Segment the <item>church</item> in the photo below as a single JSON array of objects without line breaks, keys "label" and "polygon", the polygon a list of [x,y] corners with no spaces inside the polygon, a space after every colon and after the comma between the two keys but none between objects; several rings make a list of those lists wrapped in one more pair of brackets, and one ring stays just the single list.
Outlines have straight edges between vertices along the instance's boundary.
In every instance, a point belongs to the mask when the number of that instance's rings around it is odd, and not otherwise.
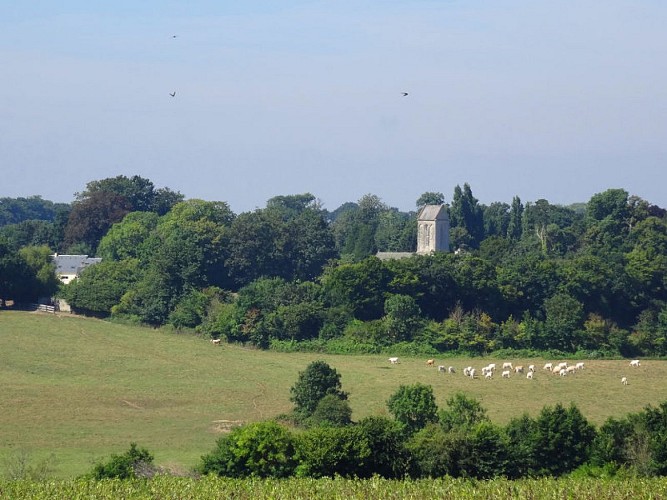
[{"label": "church", "polygon": [[[427,255],[436,252],[448,252],[450,243],[449,239],[450,227],[449,217],[447,211],[447,206],[443,204],[441,205],[426,205],[420,209],[417,218],[418,229],[417,234],[417,255]],[[416,254],[411,252],[379,252],[375,255],[382,260],[406,258]]]}]

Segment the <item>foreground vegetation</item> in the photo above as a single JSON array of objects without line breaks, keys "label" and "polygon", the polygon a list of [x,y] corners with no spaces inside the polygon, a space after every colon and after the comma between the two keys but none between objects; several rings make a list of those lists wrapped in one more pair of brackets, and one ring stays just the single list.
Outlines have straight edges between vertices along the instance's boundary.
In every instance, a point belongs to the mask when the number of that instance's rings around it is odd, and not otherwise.
[{"label": "foreground vegetation", "polygon": [[[3,381],[0,404],[0,464],[25,449],[36,463],[54,454],[53,475],[67,477],[87,472],[98,458],[125,450],[130,442],[136,442],[153,452],[156,464],[184,474],[197,464],[202,455],[210,451],[216,438],[235,424],[262,421],[291,411],[290,388],[307,364],[321,358],[340,372],[355,422],[372,415],[387,416],[387,400],[402,385],[420,383],[432,386],[436,401],[441,407],[450,396],[461,391],[482,402],[492,422],[503,425],[525,412],[534,417],[547,405],[575,403],[589,421],[600,426],[609,416],[618,418],[664,401],[667,362],[645,360],[639,370],[630,371],[626,360],[586,360],[586,369],[575,377],[554,377],[538,370],[534,381],[515,376],[508,380],[471,380],[460,373],[465,365],[483,366],[489,359],[473,358],[436,359],[436,364],[454,365],[459,371],[455,376],[445,375],[426,365],[423,357],[401,357],[400,365],[389,365],[387,355],[339,356],[310,353],[283,353],[250,349],[232,345],[215,346],[199,337],[160,330],[115,324],[93,319],[22,312],[0,311],[0,377]],[[537,358],[508,358],[528,364],[545,362]],[[624,387],[619,381],[622,374],[629,376],[630,384]]]},{"label": "foreground vegetation", "polygon": [[375,499],[408,498],[512,499],[517,498],[540,499],[581,499],[600,498],[629,499],[633,500],[667,498],[667,478],[641,479],[610,479],[606,480],[583,478],[553,479],[549,478],[511,481],[500,479],[485,481],[460,480],[447,478],[432,480],[400,481],[377,478],[366,480],[329,479],[243,480],[209,477],[198,479],[170,477],[165,476],[146,480],[121,481],[117,480],[101,481],[81,480],[38,482],[0,482],[0,497],[43,500],[69,498],[114,499],[120,498],[203,499],[225,498],[243,500],[270,499]]}]

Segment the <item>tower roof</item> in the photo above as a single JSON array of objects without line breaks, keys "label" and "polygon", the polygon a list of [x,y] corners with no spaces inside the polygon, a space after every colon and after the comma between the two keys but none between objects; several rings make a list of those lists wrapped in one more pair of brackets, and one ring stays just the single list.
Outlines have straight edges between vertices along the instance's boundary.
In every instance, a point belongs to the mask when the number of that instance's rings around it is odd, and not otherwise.
[{"label": "tower roof", "polygon": [[420,211],[418,217],[418,221],[431,221],[444,219],[448,218],[446,207],[443,203],[442,205],[425,205]]}]

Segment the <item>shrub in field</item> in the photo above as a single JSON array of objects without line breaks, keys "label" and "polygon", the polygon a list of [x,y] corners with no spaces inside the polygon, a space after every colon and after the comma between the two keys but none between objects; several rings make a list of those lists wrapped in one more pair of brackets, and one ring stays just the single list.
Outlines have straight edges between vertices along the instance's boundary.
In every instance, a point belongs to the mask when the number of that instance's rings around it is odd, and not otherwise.
[{"label": "shrub in field", "polygon": [[634,428],[631,422],[627,419],[617,419],[610,417],[599,429],[592,445],[591,458],[591,464],[595,466],[602,466],[608,464],[618,467],[628,463],[627,449],[629,445],[629,441],[633,434]]},{"label": "shrub in field", "polygon": [[318,427],[305,432],[298,437],[297,446],[297,459],[299,464],[296,470],[296,474],[301,477],[332,477],[336,476],[349,477],[357,476],[359,468],[371,456],[371,451],[366,443],[360,438],[360,434],[356,426],[347,426],[345,427]]},{"label": "shrub in field", "polygon": [[301,419],[305,419],[311,416],[315,411],[319,402],[327,395],[333,395],[342,400],[347,400],[347,394],[341,390],[340,374],[323,361],[314,361],[307,366],[305,371],[299,373],[298,379],[294,386],[290,389],[291,395],[290,400],[295,403],[295,414]]},{"label": "shrub in field", "polygon": [[402,429],[399,423],[384,417],[373,416],[362,419],[356,426],[359,438],[372,453],[357,468],[357,476],[362,477],[370,477],[374,475],[379,475],[386,478],[397,478],[404,477],[407,473],[407,468],[409,461],[409,456],[405,446]]},{"label": "shrub in field", "polygon": [[251,476],[265,478],[272,477],[277,478],[291,476],[296,466],[294,439],[290,431],[274,422],[258,422],[234,429],[226,436],[219,439],[215,450],[207,455],[203,456],[199,471],[204,474],[214,473],[220,476],[239,477]]},{"label": "shrub in field", "polygon": [[297,452],[298,465],[296,474],[301,477],[332,477],[336,476],[368,478],[378,476],[389,478],[399,478],[406,475],[409,457],[404,445],[402,428],[397,422],[381,417],[367,417],[357,424],[344,427],[314,428],[301,434],[298,439]]},{"label": "shrub in field", "polygon": [[427,424],[438,420],[437,414],[438,410],[435,400],[432,387],[421,383],[418,383],[413,385],[407,386],[402,385],[389,399],[387,402],[388,409],[397,421],[401,423],[406,431],[411,434],[421,429]]},{"label": "shrub in field", "polygon": [[468,429],[480,423],[489,421],[485,408],[483,408],[480,402],[459,391],[447,400],[447,409],[440,410],[438,414],[440,424],[445,431],[449,431],[455,429]]},{"label": "shrub in field", "polygon": [[505,427],[505,432],[508,442],[508,446],[512,451],[512,460],[509,461],[507,467],[507,477],[514,479],[536,475],[538,466],[535,457],[535,450],[537,439],[537,422],[525,413],[523,416],[512,419]]},{"label": "shrub in field", "polygon": [[148,466],[152,466],[154,458],[145,448],[138,449],[136,443],[131,443],[129,450],[121,455],[112,454],[109,460],[105,463],[97,463],[89,475],[93,479],[112,479],[110,478],[125,479],[134,478],[138,476],[137,471],[139,469],[146,470]]},{"label": "shrub in field", "polygon": [[446,476],[485,479],[506,475],[509,454],[508,441],[502,429],[485,420],[469,428],[461,427],[448,431],[435,424],[431,424],[415,434],[409,441],[408,446],[412,459],[411,474],[415,477],[439,477]]},{"label": "shrub in field", "polygon": [[469,431],[469,436],[470,450],[469,455],[473,459],[463,464],[461,468],[465,472],[465,476],[486,479],[506,475],[506,471],[509,460],[510,452],[506,436],[501,428],[489,422],[483,421],[478,424]]},{"label": "shrub in field", "polygon": [[538,474],[558,476],[570,472],[587,461],[590,456],[591,446],[596,434],[595,428],[589,423],[574,404],[567,409],[558,403],[555,407],[544,407],[536,420],[535,445],[534,454]]},{"label": "shrub in field", "polygon": [[651,473],[660,476],[667,475],[667,402],[663,402],[656,408],[650,405],[648,406],[639,414],[638,434],[644,431],[648,438],[648,445],[651,457]]},{"label": "shrub in field", "polygon": [[308,420],[308,424],[312,426],[343,426],[351,424],[352,411],[348,402],[339,398],[337,395],[329,394],[323,397],[318,403],[312,415]]},{"label": "shrub in field", "polygon": [[470,459],[469,455],[470,445],[467,434],[463,432],[448,432],[435,423],[430,423],[412,436],[406,445],[411,458],[410,475],[416,478],[423,477],[435,478],[445,476],[459,477],[462,473],[460,466],[462,461]]}]

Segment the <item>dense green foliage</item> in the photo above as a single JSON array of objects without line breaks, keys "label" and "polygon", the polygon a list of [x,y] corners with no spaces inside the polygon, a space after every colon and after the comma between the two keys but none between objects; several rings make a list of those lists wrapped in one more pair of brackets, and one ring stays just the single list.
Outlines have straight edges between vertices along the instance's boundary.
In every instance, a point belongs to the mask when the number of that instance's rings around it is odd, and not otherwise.
[{"label": "dense green foliage", "polygon": [[149,467],[152,465],[154,458],[145,448],[137,448],[137,443],[131,443],[129,450],[120,455],[114,454],[105,462],[100,462],[95,465],[88,477],[96,480],[105,479],[130,479],[140,477],[138,473],[138,469],[144,467]]},{"label": "dense green foliage", "polygon": [[[339,373],[323,361],[314,361],[308,365],[304,371],[299,373],[298,380],[290,390],[291,394],[290,400],[296,405],[294,411],[299,420],[304,420],[314,415],[319,409],[318,418],[324,418],[327,413],[325,408],[319,406],[327,395],[343,401],[347,399],[347,394],[342,389]],[[329,399],[329,407],[331,414],[340,411],[340,407],[332,406]]]},{"label": "dense green foliage", "polygon": [[437,406],[435,402],[435,398],[431,387],[423,384],[416,384],[408,386],[400,386],[396,393],[391,396],[387,402],[388,409],[394,417],[403,427],[407,433],[413,433],[421,429],[429,423],[437,421]]},{"label": "dense green foliage", "polygon": [[292,475],[296,466],[294,438],[288,430],[273,422],[260,422],[233,429],[228,435],[219,439],[215,450],[211,453],[202,457],[202,463],[199,469],[202,474],[214,473],[221,476],[234,477],[284,477]]},{"label": "dense green foliage", "polygon": [[[456,186],[449,206],[452,252],[384,261],[374,256],[377,251],[414,251],[416,238],[416,213],[396,211],[372,193],[327,213],[311,193],[272,197],[263,208],[237,215],[223,202],[188,200],[168,189],[155,189],[151,181],[138,177],[121,176],[90,182],[69,209],[37,198],[1,200],[0,266],[5,266],[0,296],[21,301],[36,296],[33,270],[24,268],[16,254],[25,245],[47,244],[52,251],[67,249],[101,255],[107,264],[97,272],[86,272],[64,293],[76,311],[118,316],[153,325],[171,324],[178,328],[197,328],[213,337],[265,347],[282,342],[317,342],[381,347],[411,344],[420,352],[456,352],[481,354],[500,349],[527,349],[603,355],[667,355],[667,211],[618,188],[594,194],[587,203],[565,208],[542,199],[524,204],[517,195],[510,204],[499,202],[483,205],[474,196],[470,185]],[[423,192],[415,206],[445,201],[442,192]]]},{"label": "dense green foliage", "polygon": [[[656,409],[650,406],[621,420],[611,418],[597,431],[573,403],[567,409],[560,404],[544,407],[536,419],[526,415],[512,420],[504,427],[493,424],[486,415],[486,411],[478,401],[462,393],[457,393],[447,400],[447,408],[439,411],[430,385],[401,386],[386,403],[395,422],[376,416],[358,422],[346,421],[311,420],[309,429],[295,432],[272,422],[267,422],[239,427],[218,441],[216,450],[202,458],[200,472],[232,477],[254,476],[267,477],[305,476],[314,477],[369,477],[376,475],[387,477],[468,477],[482,479],[501,477],[561,476],[582,468],[580,474],[633,474],[645,476],[666,475],[667,402]],[[314,401],[341,400],[333,393],[323,396],[325,386],[339,391],[338,374],[323,362],[314,362],[302,373],[292,392],[308,396],[307,400],[311,407]],[[300,411],[311,416],[302,401]]]}]

